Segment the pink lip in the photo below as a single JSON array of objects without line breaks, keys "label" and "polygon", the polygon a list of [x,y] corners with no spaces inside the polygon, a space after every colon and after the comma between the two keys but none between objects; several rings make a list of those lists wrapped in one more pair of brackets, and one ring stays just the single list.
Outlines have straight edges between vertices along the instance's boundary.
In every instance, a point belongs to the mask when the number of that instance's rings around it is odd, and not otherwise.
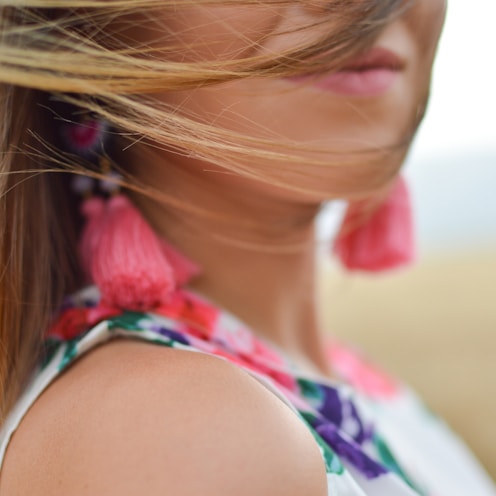
[{"label": "pink lip", "polygon": [[318,89],[344,95],[370,97],[379,96],[387,92],[393,85],[404,67],[404,63],[394,52],[378,47],[353,60],[338,72],[323,75],[315,74],[300,77],[290,78],[291,81],[309,83]]}]

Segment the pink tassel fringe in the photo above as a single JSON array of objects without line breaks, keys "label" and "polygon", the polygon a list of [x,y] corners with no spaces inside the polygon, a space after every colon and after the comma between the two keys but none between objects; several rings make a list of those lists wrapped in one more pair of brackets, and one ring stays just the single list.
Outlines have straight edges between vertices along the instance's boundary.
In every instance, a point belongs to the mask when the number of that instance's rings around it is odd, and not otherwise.
[{"label": "pink tassel fringe", "polygon": [[346,213],[342,228],[334,245],[334,252],[346,268],[353,271],[377,272],[397,268],[411,263],[415,257],[413,218],[408,188],[404,180],[400,177],[385,202],[375,211],[367,222],[353,229],[353,224],[360,221],[361,210],[359,206],[351,206]]},{"label": "pink tassel fringe", "polygon": [[154,232],[139,212],[124,195],[120,194],[110,199],[107,203],[104,217],[100,224],[97,243],[86,241],[94,255],[86,257],[90,260],[92,279],[102,292],[102,302],[108,305],[138,311],[150,310],[159,305],[166,303],[175,287],[173,271],[163,252],[161,244]]},{"label": "pink tassel fringe", "polygon": [[169,243],[164,240],[161,240],[161,247],[165,256],[171,265],[176,283],[178,287],[184,286],[186,284],[193,278],[197,276],[201,273],[200,267],[182,254],[174,247]]},{"label": "pink tassel fringe", "polygon": [[101,231],[106,208],[104,200],[98,197],[90,197],[84,201],[81,208],[81,212],[86,219],[86,223],[83,229],[79,246],[81,261],[84,272],[89,280],[91,280],[91,267],[93,255],[98,242]]}]

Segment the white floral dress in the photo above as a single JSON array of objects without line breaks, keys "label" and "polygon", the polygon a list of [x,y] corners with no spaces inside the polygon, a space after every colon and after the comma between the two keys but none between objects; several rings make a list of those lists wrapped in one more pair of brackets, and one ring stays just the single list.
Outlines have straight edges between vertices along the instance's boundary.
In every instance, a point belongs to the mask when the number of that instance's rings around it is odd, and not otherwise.
[{"label": "white floral dress", "polygon": [[44,354],[30,384],[8,417],[0,433],[0,466],[11,437],[33,402],[58,375],[84,354],[103,342],[115,338],[131,338],[152,342],[158,345],[210,354],[233,363],[254,376],[285,402],[309,429],[320,449],[327,473],[328,496],[496,496],[495,486],[465,447],[436,416],[429,412],[410,389],[372,366],[355,352],[333,340],[329,346],[329,358],[336,381],[309,377],[299,372],[280,352],[258,338],[238,319],[190,291],[179,290],[174,293],[169,303],[158,308],[152,313],[128,312],[101,304],[97,288],[90,287],[69,298],[46,338]]}]

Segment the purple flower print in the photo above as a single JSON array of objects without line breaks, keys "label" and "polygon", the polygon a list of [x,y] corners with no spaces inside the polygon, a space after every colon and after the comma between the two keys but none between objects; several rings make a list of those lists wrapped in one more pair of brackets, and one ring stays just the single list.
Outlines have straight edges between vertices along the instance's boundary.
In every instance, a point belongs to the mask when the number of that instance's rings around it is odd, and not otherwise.
[{"label": "purple flower print", "polygon": [[150,330],[151,330],[164,337],[169,338],[173,341],[186,345],[190,344],[184,335],[176,331],[159,326],[152,326]]},{"label": "purple flower print", "polygon": [[343,437],[336,426],[329,422],[326,422],[316,427],[316,431],[343,460],[346,460],[356,468],[368,479],[373,479],[388,473],[387,469],[364,453],[358,444],[351,440],[348,440]]},{"label": "purple flower print", "polygon": [[[370,427],[366,428],[360,416],[357,408],[353,401],[349,399],[341,397],[337,389],[325,385],[321,385],[324,398],[321,406],[319,410],[323,417],[342,430],[356,442],[361,445],[366,441],[371,439],[374,430]],[[352,430],[349,426],[353,426]]]},{"label": "purple flower print", "polygon": [[333,388],[327,386],[321,385],[324,395],[324,400],[319,410],[322,415],[336,426],[341,427],[343,420],[343,408],[342,401],[337,390]]}]

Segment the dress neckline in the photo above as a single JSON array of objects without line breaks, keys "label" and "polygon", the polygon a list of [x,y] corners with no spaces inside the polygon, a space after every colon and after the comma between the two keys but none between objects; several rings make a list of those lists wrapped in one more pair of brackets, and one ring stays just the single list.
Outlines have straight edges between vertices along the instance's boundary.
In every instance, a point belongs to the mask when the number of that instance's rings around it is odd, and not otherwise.
[{"label": "dress neckline", "polygon": [[[330,335],[325,350],[334,378],[306,371],[293,360],[281,347],[256,333],[251,327],[230,311],[224,308],[210,298],[190,288],[181,288],[174,292],[169,304],[157,308],[152,311],[143,312],[143,315],[154,316],[158,319],[169,318],[182,322],[187,328],[188,332],[200,333],[205,340],[219,341],[244,358],[255,353],[271,367],[303,380],[318,383],[325,386],[341,390],[347,394],[352,393],[378,399],[389,399],[399,394],[403,388],[397,381],[362,357],[359,351],[344,345]],[[63,339],[75,338],[102,320],[124,314],[134,314],[138,313],[105,306],[101,301],[99,288],[94,285],[89,285],[67,297],[63,304],[58,318],[49,331],[49,337],[57,336]]]}]

